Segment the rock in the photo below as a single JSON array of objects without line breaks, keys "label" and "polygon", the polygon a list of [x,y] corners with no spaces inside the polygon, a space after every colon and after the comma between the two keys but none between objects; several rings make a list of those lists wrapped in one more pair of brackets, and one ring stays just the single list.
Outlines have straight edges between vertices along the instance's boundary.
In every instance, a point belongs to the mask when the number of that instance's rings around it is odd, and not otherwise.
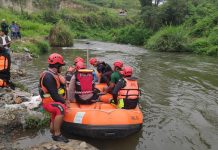
[{"label": "rock", "polygon": [[5,150],[6,149],[4,145],[1,143],[0,144],[0,150]]},{"label": "rock", "polygon": [[30,52],[28,48],[24,47],[26,48],[23,48],[24,51],[28,53]]},{"label": "rock", "polygon": [[69,139],[71,140],[67,143],[53,141],[46,143],[44,143],[42,144],[31,148],[31,150],[34,150],[36,148],[40,150],[45,150],[43,149],[50,150],[83,150],[87,149],[92,150],[97,150],[97,148],[94,148],[96,147],[90,145],[85,142],[76,140],[73,140]]},{"label": "rock", "polygon": [[81,142],[79,146],[82,148],[87,148],[87,146],[86,142]]},{"label": "rock", "polygon": [[12,92],[12,89],[6,87],[3,89],[7,92]]},{"label": "rock", "polygon": [[15,103],[18,104],[19,104],[23,102],[21,98],[19,97],[18,96],[15,100]]},{"label": "rock", "polygon": [[21,76],[26,76],[26,72],[25,69],[19,69],[17,72],[18,75]]},{"label": "rock", "polygon": [[11,93],[2,93],[0,96],[0,103],[3,104],[13,104],[14,102],[14,95]]},{"label": "rock", "polygon": [[60,149],[57,145],[53,145],[52,148],[52,150],[56,150]]},{"label": "rock", "polygon": [[31,61],[33,58],[31,54],[30,53],[26,53],[25,56],[25,60],[27,61]]},{"label": "rock", "polygon": [[43,145],[43,148],[47,149],[45,150],[50,150],[52,147],[50,143]]}]

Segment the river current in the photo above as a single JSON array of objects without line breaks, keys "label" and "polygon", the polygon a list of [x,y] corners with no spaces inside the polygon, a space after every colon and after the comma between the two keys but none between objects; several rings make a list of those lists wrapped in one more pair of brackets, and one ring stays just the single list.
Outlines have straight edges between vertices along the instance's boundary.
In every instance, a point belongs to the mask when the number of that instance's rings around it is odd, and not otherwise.
[{"label": "river current", "polygon": [[[143,127],[141,131],[124,139],[108,140],[91,139],[87,138],[72,137],[72,138],[84,140],[100,149],[107,150],[118,150],[122,149],[129,150],[188,150],[218,150],[218,59],[213,57],[201,56],[189,54],[171,53],[160,53],[148,51],[143,48],[126,45],[93,41],[77,41],[73,47],[53,50],[52,52],[57,52],[63,55],[67,63],[72,65],[75,56],[87,57],[87,48],[89,52],[89,57],[95,57],[112,65],[113,61],[119,59],[124,61],[126,65],[131,65],[134,69],[134,74],[139,80],[140,87],[142,91],[142,95],[140,101],[144,117]],[[17,147],[24,148],[52,140],[48,129],[43,129],[39,131],[32,130],[16,132],[12,138],[12,144]],[[37,93],[38,81],[40,72],[47,67],[47,54],[40,57],[27,64],[23,64],[27,72],[27,76],[18,81],[25,84],[32,93]]]}]

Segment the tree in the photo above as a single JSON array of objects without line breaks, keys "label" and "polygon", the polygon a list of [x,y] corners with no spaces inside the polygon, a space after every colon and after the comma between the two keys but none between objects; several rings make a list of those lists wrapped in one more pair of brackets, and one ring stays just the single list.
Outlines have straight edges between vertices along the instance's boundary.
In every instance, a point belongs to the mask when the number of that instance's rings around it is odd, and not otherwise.
[{"label": "tree", "polygon": [[[26,5],[27,0],[12,0],[12,3],[15,3],[19,5],[20,7],[21,14],[23,14],[24,10],[23,12],[23,9]],[[14,5],[13,4],[13,6],[14,6]]]},{"label": "tree", "polygon": [[150,6],[152,6],[152,0],[139,0],[141,5],[141,7]]}]

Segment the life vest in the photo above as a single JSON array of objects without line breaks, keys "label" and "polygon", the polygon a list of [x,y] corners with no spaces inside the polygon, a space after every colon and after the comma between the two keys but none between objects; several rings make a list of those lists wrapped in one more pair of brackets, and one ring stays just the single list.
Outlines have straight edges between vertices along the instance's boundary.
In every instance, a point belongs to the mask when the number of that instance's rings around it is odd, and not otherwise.
[{"label": "life vest", "polygon": [[124,79],[126,83],[125,87],[121,89],[120,90],[118,93],[118,98],[121,99],[136,100],[138,100],[140,95],[140,93],[138,83],[136,79],[136,78],[131,77],[129,78],[124,78]]},{"label": "life vest", "polygon": [[76,79],[76,89],[75,94],[78,95],[83,95],[93,93],[94,87],[94,80],[93,73],[92,75],[93,70],[85,69],[81,69],[77,71],[75,75]]},{"label": "life vest", "polygon": [[10,61],[8,60],[11,60],[7,57],[10,57],[6,54],[1,54],[0,52],[0,73],[6,72],[9,71],[10,67]]},{"label": "life vest", "polygon": [[58,90],[58,94],[65,99],[66,99],[66,94],[65,83],[65,79],[62,75],[56,74],[52,73],[54,72],[48,71],[44,71],[44,72],[40,74],[40,83],[39,87],[40,93],[41,98],[42,96],[43,104],[47,104],[55,101],[51,98],[51,96],[48,91],[46,87],[43,84],[43,79],[47,73],[50,73],[54,78],[56,82],[56,86]]},{"label": "life vest", "polygon": [[5,80],[0,78],[0,87],[6,87],[8,84],[6,80],[5,82]]},{"label": "life vest", "polygon": [[10,55],[1,51],[0,56],[0,87],[6,87],[8,85],[10,78],[10,70],[11,62]]}]

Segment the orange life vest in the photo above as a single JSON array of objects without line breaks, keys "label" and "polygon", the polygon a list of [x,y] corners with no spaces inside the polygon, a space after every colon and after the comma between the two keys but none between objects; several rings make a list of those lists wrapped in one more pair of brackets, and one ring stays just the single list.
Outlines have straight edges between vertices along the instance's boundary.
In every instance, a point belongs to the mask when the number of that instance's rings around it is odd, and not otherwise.
[{"label": "orange life vest", "polygon": [[[43,102],[43,104],[47,104],[55,101],[51,98],[51,97],[47,89],[43,84],[43,79],[47,73],[49,73],[53,76],[56,81],[56,86],[58,90],[58,94],[65,99],[66,99],[66,94],[65,83],[65,79],[62,75],[56,74],[52,73],[54,72],[48,71],[44,71],[44,72],[40,74],[40,89],[42,92],[42,94],[40,94],[42,98]],[[62,85],[64,86],[61,86]]]},{"label": "orange life vest", "polygon": [[1,79],[0,80],[0,87],[6,87],[7,86],[7,82],[5,80]]},{"label": "orange life vest", "polygon": [[4,71],[8,69],[9,66],[8,62],[9,64],[8,59],[8,58],[3,55],[1,55],[0,58],[0,71]]},{"label": "orange life vest", "polygon": [[10,56],[9,54],[5,53],[2,51],[1,50],[0,57],[0,87],[5,87],[7,86],[10,79],[10,67],[11,63]]},{"label": "orange life vest", "polygon": [[121,99],[135,100],[139,100],[138,99],[140,95],[140,93],[138,83],[136,79],[132,78],[124,78],[124,79],[126,82],[126,86],[119,91],[118,94],[118,98]]}]

